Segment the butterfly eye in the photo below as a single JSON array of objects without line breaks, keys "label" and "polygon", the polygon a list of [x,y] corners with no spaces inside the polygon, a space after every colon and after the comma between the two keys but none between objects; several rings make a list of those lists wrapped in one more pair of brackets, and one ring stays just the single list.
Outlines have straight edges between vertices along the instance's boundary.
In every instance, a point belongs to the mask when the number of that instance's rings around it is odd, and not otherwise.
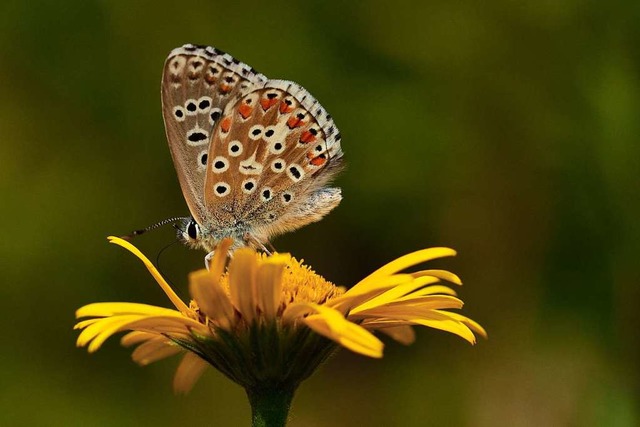
[{"label": "butterfly eye", "polygon": [[197,239],[200,233],[198,224],[194,221],[192,219],[187,226],[187,235],[192,239]]}]

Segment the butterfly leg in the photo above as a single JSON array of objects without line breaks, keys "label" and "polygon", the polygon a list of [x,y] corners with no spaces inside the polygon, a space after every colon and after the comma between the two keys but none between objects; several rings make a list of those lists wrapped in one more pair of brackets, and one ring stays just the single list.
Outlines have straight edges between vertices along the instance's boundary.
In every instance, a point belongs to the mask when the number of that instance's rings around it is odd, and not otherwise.
[{"label": "butterfly leg", "polygon": [[205,263],[205,267],[209,272],[210,268],[211,261],[214,255],[215,251],[211,251],[206,255],[204,259]]},{"label": "butterfly leg", "polygon": [[266,245],[267,243],[269,249],[271,252],[272,253],[277,253],[277,251],[275,247],[273,245],[268,239],[266,242]]},{"label": "butterfly leg", "polygon": [[[244,234],[244,238],[246,244],[251,244],[268,255],[272,255],[272,252],[260,241],[254,236],[248,232]],[[270,243],[269,244],[271,247]]]}]

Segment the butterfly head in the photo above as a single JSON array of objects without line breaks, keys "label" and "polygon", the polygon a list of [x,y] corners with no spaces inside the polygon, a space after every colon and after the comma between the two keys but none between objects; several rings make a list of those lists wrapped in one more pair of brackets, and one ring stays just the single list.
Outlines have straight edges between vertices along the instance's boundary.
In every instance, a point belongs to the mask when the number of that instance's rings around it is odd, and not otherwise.
[{"label": "butterfly head", "polygon": [[231,238],[233,243],[230,249],[235,250],[250,243],[247,236],[251,234],[244,226],[224,227],[217,227],[214,229],[208,228],[200,224],[192,217],[183,218],[176,226],[178,239],[187,246],[193,249],[202,249],[208,252],[214,251],[220,241],[225,238]]}]

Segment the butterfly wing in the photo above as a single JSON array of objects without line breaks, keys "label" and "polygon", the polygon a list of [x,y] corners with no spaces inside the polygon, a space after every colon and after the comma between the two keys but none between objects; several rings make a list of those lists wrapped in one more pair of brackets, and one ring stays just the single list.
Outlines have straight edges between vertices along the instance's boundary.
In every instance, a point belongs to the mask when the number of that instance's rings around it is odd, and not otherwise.
[{"label": "butterfly wing", "polygon": [[227,54],[215,48],[190,45],[185,45],[171,52],[164,65],[161,90],[163,115],[168,142],[183,194],[192,215],[200,225],[208,215],[205,207],[204,194],[205,171],[209,158],[209,144],[213,130],[228,103],[232,102],[242,94],[265,82],[266,77]]},{"label": "butterfly wing", "polygon": [[342,154],[339,131],[328,113],[305,89],[295,83],[281,80],[269,80],[227,105],[211,140],[205,186],[205,206],[217,220],[218,224],[233,226],[237,229],[243,227],[259,240],[263,242],[273,235],[292,230],[320,219],[341,201],[340,189],[325,187],[340,167]]}]

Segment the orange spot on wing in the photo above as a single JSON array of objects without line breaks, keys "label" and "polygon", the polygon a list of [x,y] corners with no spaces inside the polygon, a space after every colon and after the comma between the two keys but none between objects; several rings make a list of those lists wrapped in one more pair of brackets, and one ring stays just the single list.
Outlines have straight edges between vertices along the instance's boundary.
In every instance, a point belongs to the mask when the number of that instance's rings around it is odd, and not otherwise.
[{"label": "orange spot on wing", "polygon": [[248,105],[243,103],[239,108],[238,110],[240,115],[245,119],[247,119],[250,115],[253,110],[253,108]]},{"label": "orange spot on wing", "polygon": [[220,92],[225,93],[227,93],[231,91],[231,86],[226,84],[221,84],[220,87]]},{"label": "orange spot on wing", "polygon": [[326,157],[320,156],[311,159],[310,163],[315,166],[319,166],[323,165],[326,161],[327,160]]},{"label": "orange spot on wing", "polygon": [[287,121],[287,126],[291,129],[302,126],[306,123],[303,120],[298,118],[299,117],[291,116]]},{"label": "orange spot on wing", "polygon": [[278,99],[273,99],[263,98],[265,99],[261,99],[260,103],[264,111],[266,111],[278,102]]},{"label": "orange spot on wing", "polygon": [[305,143],[307,143],[315,141],[316,138],[311,132],[307,131],[303,132],[303,133],[300,138],[300,142]]},{"label": "orange spot on wing", "polygon": [[290,105],[289,105],[284,102],[280,103],[279,112],[282,114],[292,111],[293,107]]},{"label": "orange spot on wing", "polygon": [[230,116],[226,116],[220,123],[221,129],[224,133],[227,133],[229,130],[231,126],[231,118]]}]

